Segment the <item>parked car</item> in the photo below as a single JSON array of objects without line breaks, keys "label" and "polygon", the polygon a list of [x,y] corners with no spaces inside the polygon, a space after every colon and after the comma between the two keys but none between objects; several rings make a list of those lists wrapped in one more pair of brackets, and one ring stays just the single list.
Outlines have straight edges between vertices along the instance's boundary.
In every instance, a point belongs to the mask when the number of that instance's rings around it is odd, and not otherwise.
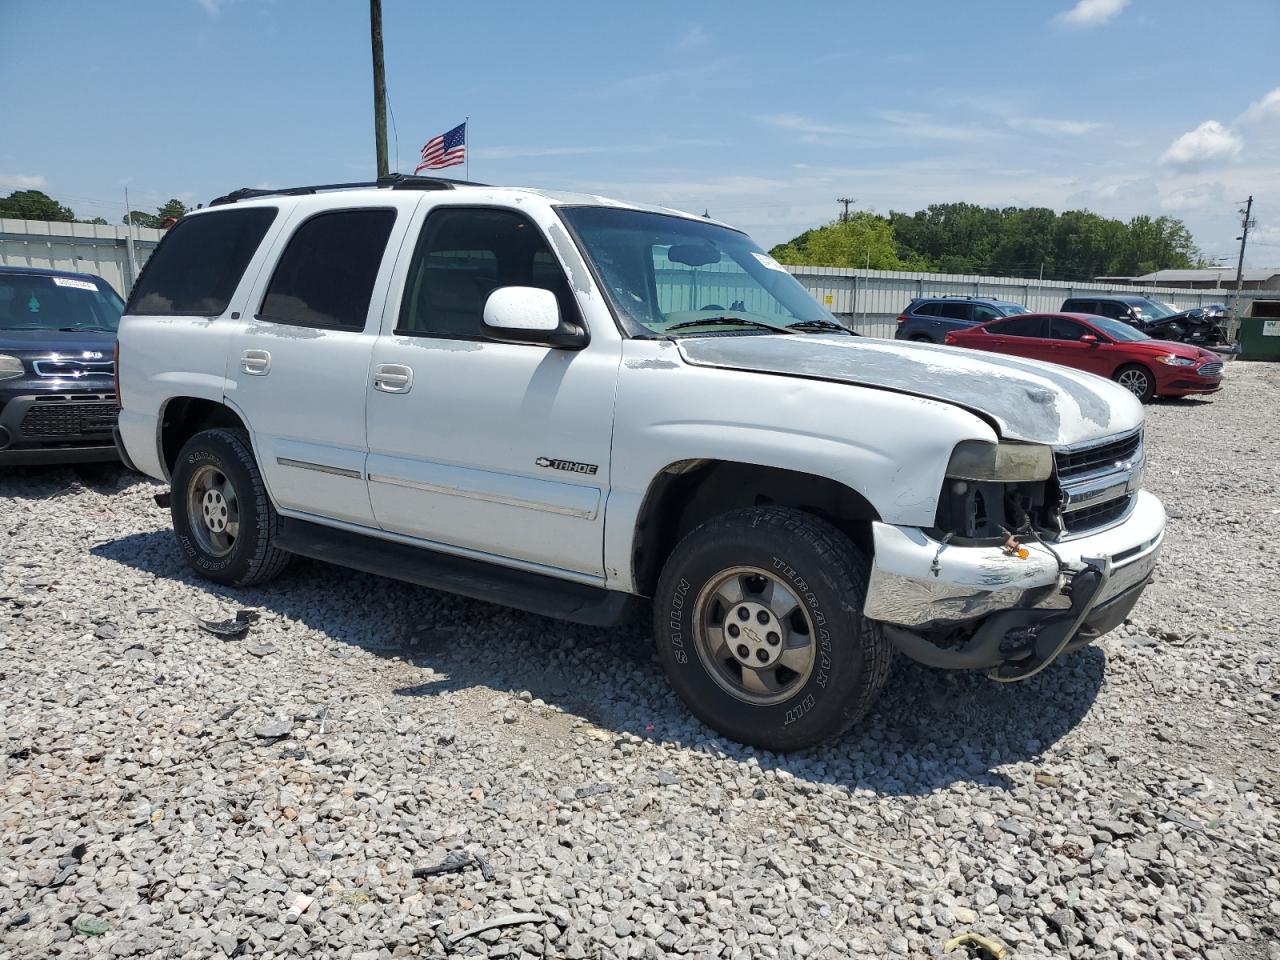
[{"label": "parked car", "polygon": [[776,751],[804,747],[838,734],[862,716],[881,690],[894,648],[933,666],[985,670],[1001,681],[1020,680],[1121,624],[1149,580],[1163,541],[1164,508],[1140,486],[1144,463],[1142,406],[1122,387],[1063,368],[850,335],[744,233],[706,219],[585,196],[396,176],[362,187],[237,192],[181,219],[163,238],[134,289],[119,333],[120,445],[133,466],[169,484],[174,537],[184,559],[201,576],[230,586],[266,582],[296,553],[586,624],[611,625],[650,616],[663,668],[695,714],[726,736]]},{"label": "parked car", "polygon": [[1061,309],[1062,314],[1074,313],[1096,315],[1120,321],[1143,331],[1148,323],[1173,315],[1176,311],[1145,296],[1122,294],[1098,294],[1065,299]]},{"label": "parked car", "polygon": [[1024,306],[1009,301],[965,296],[948,296],[928,298],[914,298],[898,318],[895,339],[943,343],[947,333],[1003,316],[1010,316],[1028,312]]},{"label": "parked car", "polygon": [[1143,332],[1155,338],[1214,348],[1220,353],[1230,353],[1235,351],[1228,349],[1227,316],[1220,304],[1202,308],[1193,308],[1148,321],[1142,327]]},{"label": "parked car", "polygon": [[1090,314],[1029,314],[982,325],[948,335],[947,344],[1055,363],[1093,373],[1116,381],[1145,404],[1157,396],[1174,397],[1217,392],[1222,386],[1223,360],[1217,353],[1188,344],[1154,339],[1124,323]]},{"label": "parked car", "polygon": [[0,466],[117,460],[118,456],[111,434],[116,421],[113,350],[117,326],[124,302],[105,280],[93,275],[23,267],[0,267]]}]

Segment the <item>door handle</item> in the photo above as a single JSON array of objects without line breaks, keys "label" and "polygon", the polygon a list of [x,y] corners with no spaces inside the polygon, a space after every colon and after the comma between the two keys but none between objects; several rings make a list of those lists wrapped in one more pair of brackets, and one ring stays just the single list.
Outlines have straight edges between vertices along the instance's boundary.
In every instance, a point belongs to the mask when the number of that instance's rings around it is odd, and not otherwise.
[{"label": "door handle", "polygon": [[409,366],[400,364],[379,364],[375,370],[374,379],[374,388],[382,392],[399,394],[408,393],[412,387],[413,377],[413,371]]},{"label": "door handle", "polygon": [[271,367],[271,354],[265,350],[249,349],[244,351],[241,356],[241,370],[248,375],[263,376],[268,374]]}]

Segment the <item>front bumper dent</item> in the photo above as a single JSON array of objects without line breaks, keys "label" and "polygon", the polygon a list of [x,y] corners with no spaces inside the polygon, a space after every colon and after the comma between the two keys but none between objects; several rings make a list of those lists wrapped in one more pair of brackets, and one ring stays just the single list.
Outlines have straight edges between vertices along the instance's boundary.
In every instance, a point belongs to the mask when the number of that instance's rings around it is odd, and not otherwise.
[{"label": "front bumper dent", "polygon": [[[1027,542],[1028,558],[1009,557],[1000,548],[945,545],[915,528],[873,523],[875,558],[863,614],[886,624],[886,633],[903,652],[930,665],[961,669],[994,669],[1008,664],[1012,652],[1023,653],[1039,632],[1071,631],[1051,657],[1102,635],[1122,622],[1149,580],[1160,553],[1166,516],[1158,498],[1140,490],[1124,520],[1110,528],[1052,544],[1069,572],[1063,575],[1054,556],[1043,546]],[[932,641],[947,634],[968,635],[959,645],[943,646]],[[1016,636],[1028,642],[1017,649]]]}]

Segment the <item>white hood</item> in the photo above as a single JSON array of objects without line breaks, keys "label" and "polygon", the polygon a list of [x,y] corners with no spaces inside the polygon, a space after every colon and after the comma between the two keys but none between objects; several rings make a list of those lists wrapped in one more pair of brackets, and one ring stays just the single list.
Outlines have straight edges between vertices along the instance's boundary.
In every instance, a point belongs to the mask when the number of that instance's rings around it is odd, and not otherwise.
[{"label": "white hood", "polygon": [[1072,444],[1130,431],[1143,423],[1141,403],[1124,388],[1099,377],[1058,365],[995,354],[914,342],[855,337],[802,335],[784,336],[749,335],[683,338],[677,342],[683,358],[690,364],[847,383],[920,396],[964,407],[993,421],[1004,438],[1055,445]]}]

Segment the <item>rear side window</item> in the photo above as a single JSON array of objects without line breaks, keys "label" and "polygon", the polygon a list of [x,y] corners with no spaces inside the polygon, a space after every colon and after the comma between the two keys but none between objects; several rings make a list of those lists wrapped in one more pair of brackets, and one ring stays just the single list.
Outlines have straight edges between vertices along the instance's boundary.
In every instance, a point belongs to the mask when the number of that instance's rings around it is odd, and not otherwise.
[{"label": "rear side window", "polygon": [[1003,336],[1026,337],[1036,338],[1042,336],[1042,318],[1034,316],[1019,316],[991,324],[985,328],[989,333]]},{"label": "rear side window", "polygon": [[364,209],[327,212],[313,217],[297,228],[278,264],[264,298],[258,319],[283,324],[349,330],[364,330],[375,281],[396,215],[394,209]]},{"label": "rear side window", "polygon": [[1086,313],[1090,314],[1095,313],[1096,303],[1093,301],[1073,299],[1069,299],[1064,304],[1062,308],[1064,312]]},{"label": "rear side window", "polygon": [[940,305],[935,302],[920,304],[912,311],[915,316],[937,316]]},{"label": "rear side window", "polygon": [[938,305],[938,312],[940,316],[951,319],[964,320],[970,319],[971,315],[971,308],[969,304],[961,302],[945,302]]},{"label": "rear side window", "polygon": [[275,207],[254,207],[206,213],[181,219],[170,230],[147,263],[133,290],[126,311],[130,314],[219,316],[225,311],[246,267],[278,213]]}]

